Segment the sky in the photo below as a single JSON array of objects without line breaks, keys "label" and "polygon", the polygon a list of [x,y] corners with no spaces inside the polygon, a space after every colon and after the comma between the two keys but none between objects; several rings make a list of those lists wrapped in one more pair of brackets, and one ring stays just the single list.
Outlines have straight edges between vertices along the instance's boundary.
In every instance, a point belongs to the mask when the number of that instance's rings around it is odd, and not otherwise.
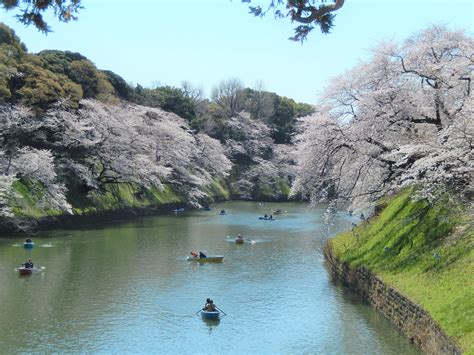
[{"label": "sky", "polygon": [[[335,26],[330,35],[322,35],[316,28],[303,45],[288,40],[296,25],[287,19],[277,21],[270,15],[258,19],[248,13],[248,5],[235,0],[82,0],[84,8],[79,12],[79,20],[65,24],[50,18],[48,22],[54,32],[44,36],[32,26],[26,27],[16,21],[13,13],[0,10],[0,21],[10,26],[33,53],[46,49],[70,50],[85,55],[101,69],[111,70],[120,75],[129,83],[150,87],[161,85],[179,86],[185,80],[202,87],[208,95],[212,87],[225,79],[237,77],[249,88],[262,81],[265,89],[313,105],[329,80],[351,68],[370,56],[370,52],[381,40],[390,39],[401,41],[414,33],[434,24],[443,24],[452,29],[465,29],[471,37],[474,32],[474,2],[466,0],[347,0],[342,8],[336,12]],[[252,3],[268,4],[270,0],[253,0]]]}]

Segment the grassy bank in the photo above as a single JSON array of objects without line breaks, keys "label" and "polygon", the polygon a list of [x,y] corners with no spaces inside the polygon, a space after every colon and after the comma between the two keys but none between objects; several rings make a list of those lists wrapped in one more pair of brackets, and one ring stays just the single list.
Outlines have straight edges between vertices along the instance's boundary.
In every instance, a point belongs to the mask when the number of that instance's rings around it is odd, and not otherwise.
[{"label": "grassy bank", "polygon": [[474,231],[472,225],[472,217],[466,209],[445,199],[431,205],[424,201],[413,202],[410,198],[411,190],[407,190],[396,196],[383,202],[383,208],[377,216],[334,238],[329,242],[337,258],[346,262],[352,268],[363,266],[367,267],[386,283],[411,299],[424,308],[449,336],[455,340],[467,353],[474,354]]}]

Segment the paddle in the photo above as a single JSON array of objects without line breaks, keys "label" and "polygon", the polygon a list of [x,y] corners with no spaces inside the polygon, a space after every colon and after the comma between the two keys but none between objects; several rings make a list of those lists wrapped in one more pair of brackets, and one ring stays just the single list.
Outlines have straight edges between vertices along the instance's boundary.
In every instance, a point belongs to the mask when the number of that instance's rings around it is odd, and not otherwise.
[{"label": "paddle", "polygon": [[195,313],[195,315],[199,315],[197,314],[199,313],[203,310],[201,309]]},{"label": "paddle", "polygon": [[227,315],[223,310],[216,306],[214,307],[225,315],[227,316]]}]

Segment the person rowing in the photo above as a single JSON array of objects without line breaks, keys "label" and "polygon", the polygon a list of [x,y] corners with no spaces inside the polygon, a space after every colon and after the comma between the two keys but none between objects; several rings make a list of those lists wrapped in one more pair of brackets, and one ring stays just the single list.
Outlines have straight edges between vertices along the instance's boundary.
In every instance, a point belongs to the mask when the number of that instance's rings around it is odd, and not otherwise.
[{"label": "person rowing", "polygon": [[29,259],[23,264],[22,265],[23,267],[27,269],[33,269],[34,267],[34,265],[31,259]]},{"label": "person rowing", "polygon": [[216,307],[212,299],[208,298],[207,299],[205,305],[202,310],[205,311],[210,312],[214,312],[216,311]]},{"label": "person rowing", "polygon": [[244,243],[244,239],[242,235],[239,233],[235,240],[236,243]]}]

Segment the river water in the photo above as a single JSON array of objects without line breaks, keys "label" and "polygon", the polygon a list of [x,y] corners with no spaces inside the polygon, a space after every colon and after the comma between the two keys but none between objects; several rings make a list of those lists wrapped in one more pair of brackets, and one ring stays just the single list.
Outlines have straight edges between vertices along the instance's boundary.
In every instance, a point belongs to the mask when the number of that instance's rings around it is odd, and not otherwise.
[{"label": "river water", "polygon": [[[161,353],[231,353],[404,354],[419,353],[389,322],[342,287],[334,285],[324,263],[321,248],[328,236],[350,227],[356,219],[343,213],[332,214],[328,220],[324,207],[311,209],[307,204],[288,203],[260,205],[253,202],[227,202],[214,205],[212,211],[196,211],[140,219],[129,222],[84,229],[45,232],[34,237],[35,247],[30,250],[22,248],[23,239],[16,237],[0,237],[0,353],[46,352]],[[195,314],[209,296],[226,314],[219,322],[205,321]],[[222,263],[196,263],[185,260],[192,249],[225,256]],[[21,278],[14,269],[29,257],[44,271]],[[258,216],[277,208],[288,211],[273,221],[258,220]],[[237,233],[242,233],[247,240],[242,246],[232,242]],[[229,213],[224,216],[217,215],[221,208]]]}]

